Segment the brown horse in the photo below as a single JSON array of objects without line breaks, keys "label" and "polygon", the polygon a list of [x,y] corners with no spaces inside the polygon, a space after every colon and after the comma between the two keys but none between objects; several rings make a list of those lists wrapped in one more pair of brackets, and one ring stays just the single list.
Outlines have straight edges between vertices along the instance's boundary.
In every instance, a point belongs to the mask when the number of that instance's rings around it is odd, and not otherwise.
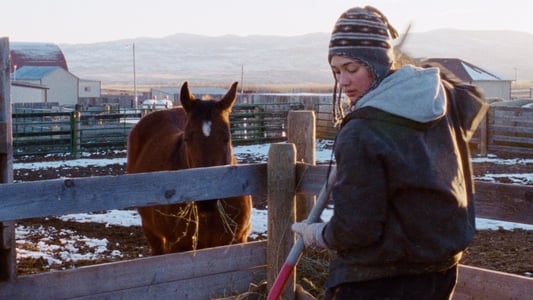
[{"label": "brown horse", "polygon": [[[190,92],[186,81],[182,86],[180,94],[182,106],[153,112],[143,117],[131,131],[128,140],[127,173],[135,173],[237,164],[233,154],[230,130],[229,115],[236,98],[237,82],[234,83],[224,97],[218,101],[214,100],[197,100]],[[143,231],[154,255],[212,247],[245,242],[251,230],[251,214],[252,204],[250,196],[226,198],[167,205],[160,205],[138,208],[142,221]]]}]

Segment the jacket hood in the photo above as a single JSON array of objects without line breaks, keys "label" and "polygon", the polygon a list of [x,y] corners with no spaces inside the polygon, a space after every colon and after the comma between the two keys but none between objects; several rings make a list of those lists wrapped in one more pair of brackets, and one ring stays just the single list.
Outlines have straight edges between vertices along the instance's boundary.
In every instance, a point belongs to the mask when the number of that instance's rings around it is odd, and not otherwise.
[{"label": "jacket hood", "polygon": [[380,85],[366,94],[356,102],[355,109],[370,106],[398,116],[422,123],[426,123],[440,118],[445,115],[447,102],[445,90],[440,80],[439,68],[420,68],[409,65],[406,65],[384,78]]}]

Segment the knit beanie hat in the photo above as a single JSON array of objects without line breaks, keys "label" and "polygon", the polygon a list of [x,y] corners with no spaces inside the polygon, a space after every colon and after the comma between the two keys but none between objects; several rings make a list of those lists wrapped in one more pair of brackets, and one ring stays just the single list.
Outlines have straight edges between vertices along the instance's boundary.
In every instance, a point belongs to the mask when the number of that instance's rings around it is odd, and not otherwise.
[{"label": "knit beanie hat", "polygon": [[[337,21],[332,32],[329,47],[328,61],[331,62],[332,57],[336,55],[348,57],[359,61],[363,64],[371,71],[374,76],[374,81],[370,89],[374,89],[390,71],[394,58],[392,40],[398,37],[396,29],[390,25],[388,19],[377,9],[371,6],[355,7],[348,10],[341,15]],[[342,87],[339,88],[337,80],[334,75],[335,81],[333,95],[333,122],[335,126],[339,126],[344,116],[344,111],[341,103]]]},{"label": "knit beanie hat", "polygon": [[333,30],[329,46],[329,52],[328,61],[331,61],[332,56],[337,55],[344,56],[361,61],[365,65],[367,66],[374,75],[376,83],[380,82],[389,72],[393,62],[394,56],[392,44],[392,40],[398,37],[398,33],[389,23],[386,17],[376,8],[369,6],[362,7],[355,7],[348,10],[341,15],[337,21]]}]

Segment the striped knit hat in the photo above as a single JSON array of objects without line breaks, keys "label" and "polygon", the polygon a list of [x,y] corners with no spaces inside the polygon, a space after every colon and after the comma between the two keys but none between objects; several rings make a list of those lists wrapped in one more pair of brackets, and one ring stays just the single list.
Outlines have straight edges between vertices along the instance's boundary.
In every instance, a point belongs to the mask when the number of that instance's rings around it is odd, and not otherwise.
[{"label": "striped knit hat", "polygon": [[[331,62],[332,57],[336,55],[343,56],[358,60],[370,70],[374,76],[374,81],[370,89],[374,89],[390,71],[394,60],[394,56],[392,44],[392,40],[398,37],[398,33],[389,23],[386,17],[376,8],[369,6],[362,7],[355,7],[348,10],[341,15],[337,21],[332,33],[329,48],[328,62]],[[339,85],[335,76],[335,82],[333,92],[333,105],[332,109],[333,123],[336,126],[340,125],[344,116],[344,111],[341,103],[342,89]],[[351,107],[353,106],[356,99],[352,99]]]},{"label": "striped knit hat", "polygon": [[331,36],[328,60],[331,61],[332,56],[336,55],[345,56],[350,58],[359,60],[369,68],[375,77],[375,84],[379,83],[389,72],[393,62],[394,57],[392,43],[392,39],[398,38],[398,33],[389,23],[386,17],[376,8],[369,6],[365,6],[364,8],[358,7],[351,8],[342,14],[336,23]]}]

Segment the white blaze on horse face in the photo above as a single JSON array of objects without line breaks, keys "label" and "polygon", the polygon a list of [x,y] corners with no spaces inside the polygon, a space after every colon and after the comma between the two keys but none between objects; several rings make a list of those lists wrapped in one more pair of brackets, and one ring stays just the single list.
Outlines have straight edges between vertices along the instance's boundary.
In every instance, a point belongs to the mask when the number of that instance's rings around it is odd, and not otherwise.
[{"label": "white blaze on horse face", "polygon": [[202,125],[202,130],[205,137],[209,137],[211,133],[211,129],[212,123],[211,121],[204,121]]}]

